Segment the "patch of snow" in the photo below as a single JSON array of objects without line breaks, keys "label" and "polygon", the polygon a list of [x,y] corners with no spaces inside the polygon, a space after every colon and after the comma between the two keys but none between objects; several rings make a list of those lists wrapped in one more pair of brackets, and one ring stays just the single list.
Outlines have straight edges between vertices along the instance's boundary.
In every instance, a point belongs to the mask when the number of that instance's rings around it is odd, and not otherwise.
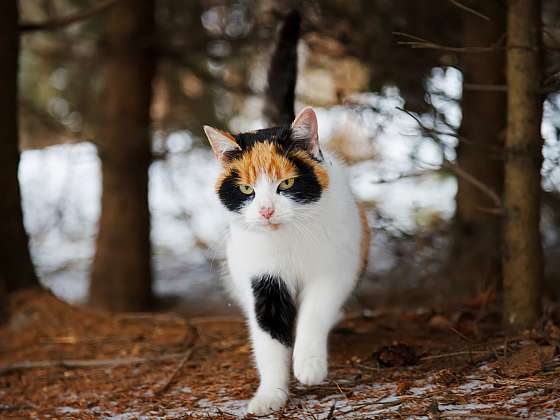
[{"label": "patch of snow", "polygon": [[494,406],[491,404],[470,403],[466,404],[456,404],[458,405],[450,404],[438,404],[438,408],[443,411],[460,412],[467,413],[471,410],[475,410],[488,409]]},{"label": "patch of snow", "polygon": [[64,406],[62,407],[58,407],[57,406],[56,411],[61,413],[62,414],[76,414],[81,412],[81,410],[73,407]]},{"label": "patch of snow", "polygon": [[489,384],[479,380],[475,379],[462,384],[456,388],[456,391],[460,393],[471,393],[477,391],[488,389],[492,389],[495,387],[491,384]]}]

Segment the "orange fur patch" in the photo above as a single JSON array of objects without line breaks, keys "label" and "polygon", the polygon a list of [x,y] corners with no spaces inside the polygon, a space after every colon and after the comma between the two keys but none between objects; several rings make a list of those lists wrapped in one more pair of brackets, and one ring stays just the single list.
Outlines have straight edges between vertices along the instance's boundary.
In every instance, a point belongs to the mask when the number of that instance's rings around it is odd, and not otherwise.
[{"label": "orange fur patch", "polygon": [[361,233],[362,233],[360,245],[360,257],[361,261],[360,270],[360,274],[364,272],[366,268],[368,263],[369,253],[370,235],[370,231],[365,210],[365,208],[362,203],[357,203],[361,225]]},{"label": "orange fur patch", "polygon": [[249,152],[243,154],[242,158],[234,161],[230,164],[231,168],[239,173],[240,183],[245,184],[254,185],[259,175],[266,174],[271,180],[281,180],[293,177],[297,175],[297,171],[294,165],[285,157],[277,152],[277,148],[273,143],[265,142],[261,142],[254,145]]},{"label": "orange fur patch", "polygon": [[[250,151],[244,153],[240,159],[235,159],[226,166],[216,183],[216,190],[221,185],[224,179],[231,175],[231,171],[236,171],[239,175],[239,184],[255,185],[258,176],[264,173],[271,179],[277,181],[294,177],[298,175],[298,171],[294,164],[285,156],[279,152],[275,144],[270,142],[259,142],[252,147]],[[307,164],[313,170],[318,182],[323,190],[327,188],[329,183],[327,171],[316,161],[310,158],[308,154],[302,151],[294,151],[289,154],[299,159]]]}]

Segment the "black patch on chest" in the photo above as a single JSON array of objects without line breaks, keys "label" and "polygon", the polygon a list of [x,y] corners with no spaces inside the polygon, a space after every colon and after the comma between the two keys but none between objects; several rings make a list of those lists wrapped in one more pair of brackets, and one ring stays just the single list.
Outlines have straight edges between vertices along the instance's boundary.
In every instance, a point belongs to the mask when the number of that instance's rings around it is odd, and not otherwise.
[{"label": "black patch on chest", "polygon": [[218,195],[222,203],[231,211],[238,212],[254,198],[254,193],[249,195],[242,193],[240,190],[238,182],[238,174],[234,171],[232,171],[231,175],[224,179],[218,190]]},{"label": "black patch on chest", "polygon": [[288,197],[300,204],[308,204],[316,202],[321,198],[322,190],[321,186],[318,181],[312,167],[303,160],[296,157],[289,157],[289,158],[297,169],[299,175],[295,179],[294,185],[289,190],[279,190],[279,193]]},{"label": "black patch on chest", "polygon": [[296,308],[292,297],[287,287],[281,278],[273,275],[266,274],[252,278],[252,287],[255,299],[255,312],[257,321],[260,327],[265,331],[269,333],[272,338],[287,346],[293,346],[293,332],[296,313]]}]

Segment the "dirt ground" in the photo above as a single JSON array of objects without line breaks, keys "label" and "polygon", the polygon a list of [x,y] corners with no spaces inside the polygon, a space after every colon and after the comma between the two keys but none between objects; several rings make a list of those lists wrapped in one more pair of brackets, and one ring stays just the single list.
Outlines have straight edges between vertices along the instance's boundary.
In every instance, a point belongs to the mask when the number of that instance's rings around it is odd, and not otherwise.
[{"label": "dirt ground", "polygon": [[[167,419],[206,418],[227,419],[243,417],[246,404],[258,383],[252,364],[246,329],[242,319],[235,316],[193,317],[188,319],[172,313],[109,315],[65,304],[46,292],[17,293],[10,300],[11,318],[0,331],[0,418],[52,418]],[[489,296],[484,296],[448,311],[428,308],[402,310],[354,310],[331,334],[329,377],[320,386],[304,387],[293,381],[288,407],[269,418],[296,419],[397,418],[560,418],[560,329],[551,315],[536,329],[517,336],[504,335],[499,328],[499,319]]]}]

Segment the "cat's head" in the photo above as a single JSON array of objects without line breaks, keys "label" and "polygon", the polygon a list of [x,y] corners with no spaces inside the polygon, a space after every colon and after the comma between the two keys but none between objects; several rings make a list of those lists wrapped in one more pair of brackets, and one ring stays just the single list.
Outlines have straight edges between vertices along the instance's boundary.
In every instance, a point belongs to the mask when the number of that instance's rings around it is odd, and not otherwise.
[{"label": "cat's head", "polygon": [[235,135],[207,126],[203,129],[223,169],[216,183],[216,191],[222,203],[246,228],[254,230],[275,230],[285,225],[297,225],[305,227],[329,183],[328,173],[323,163],[323,156],[318,144],[318,129],[316,116],[312,108],[308,107],[301,111],[290,126],[270,128]]}]

